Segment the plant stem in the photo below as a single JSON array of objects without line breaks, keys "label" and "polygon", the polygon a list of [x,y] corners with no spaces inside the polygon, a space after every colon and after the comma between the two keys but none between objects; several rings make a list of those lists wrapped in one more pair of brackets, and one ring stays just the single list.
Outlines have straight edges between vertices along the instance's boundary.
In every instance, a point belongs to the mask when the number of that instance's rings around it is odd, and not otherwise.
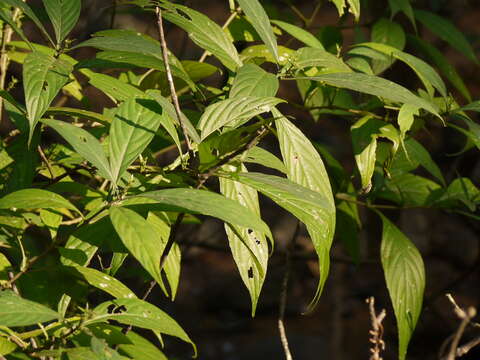
[{"label": "plant stem", "polygon": [[189,153],[192,156],[193,150],[188,134],[186,126],[182,119],[180,107],[178,97],[176,93],[175,87],[171,70],[168,57],[168,49],[166,41],[165,36],[163,25],[162,11],[160,7],[156,6],[156,11],[158,31],[161,45],[162,53],[167,79],[170,89],[172,101],[174,106],[178,121],[181,127]]}]

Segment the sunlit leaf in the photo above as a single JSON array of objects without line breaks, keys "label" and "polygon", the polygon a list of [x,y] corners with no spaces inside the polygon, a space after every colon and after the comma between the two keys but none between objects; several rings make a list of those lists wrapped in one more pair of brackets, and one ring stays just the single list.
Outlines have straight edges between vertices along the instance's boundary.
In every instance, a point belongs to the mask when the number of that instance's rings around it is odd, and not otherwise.
[{"label": "sunlit leaf", "polygon": [[255,64],[246,64],[239,69],[232,85],[229,95],[230,98],[234,98],[238,96],[251,96],[264,97],[275,96],[279,87],[279,82],[275,75],[267,72]]},{"label": "sunlit leaf", "polygon": [[65,208],[81,213],[75,206],[62,196],[46,190],[40,189],[23,189],[6,195],[0,199],[0,209],[7,209],[11,208],[22,209],[49,208]]},{"label": "sunlit leaf", "polygon": [[57,46],[59,46],[76,24],[80,15],[81,7],[81,0],[44,0],[43,3],[54,28],[57,42]]},{"label": "sunlit leaf", "polygon": [[272,23],[278,26],[283,30],[298,40],[302,42],[306,45],[314,48],[318,48],[324,50],[322,43],[312,34],[306,30],[290,23],[278,20],[271,20],[271,24]]},{"label": "sunlit leaf", "polygon": [[9,327],[24,326],[32,325],[56,319],[59,317],[58,313],[40,304],[22,298],[10,290],[5,290],[0,292],[0,325]]}]

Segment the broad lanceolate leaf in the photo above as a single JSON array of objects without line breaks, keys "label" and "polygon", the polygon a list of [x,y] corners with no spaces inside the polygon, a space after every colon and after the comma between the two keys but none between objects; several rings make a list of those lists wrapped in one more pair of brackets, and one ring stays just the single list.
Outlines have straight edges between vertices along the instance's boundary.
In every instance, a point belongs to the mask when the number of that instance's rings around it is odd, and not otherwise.
[{"label": "broad lanceolate leaf", "polygon": [[[253,231],[248,228],[225,224],[225,228],[228,238],[233,257],[239,270],[242,279],[250,294],[252,306],[252,316],[254,316],[261,289],[266,276],[268,257],[268,245],[264,234],[258,231]],[[260,216],[260,211],[257,191],[241,183],[225,178],[220,178],[220,190],[225,196],[238,202]],[[243,165],[241,170],[246,171]],[[236,171],[235,168],[230,170]]]},{"label": "broad lanceolate leaf", "polygon": [[[332,195],[325,191],[325,195],[307,188],[287,179],[275,176],[258,173],[242,173],[229,175],[231,179],[249,186],[269,197],[279,205],[291,213],[306,225],[306,226],[319,257],[319,263],[321,275],[319,286],[310,306],[309,311],[317,302],[328,274],[330,262],[329,255],[329,251],[334,232],[335,224],[335,209],[332,205]],[[312,187],[318,186],[322,188],[323,176],[319,182],[303,179],[302,182],[306,184],[309,182]],[[290,167],[290,170],[293,178],[297,178]],[[302,172],[309,167],[302,167]]]},{"label": "broad lanceolate leaf", "polygon": [[165,116],[164,111],[154,100],[135,98],[131,98],[120,105],[110,128],[110,165],[111,173],[114,184],[118,181],[131,163],[135,161],[136,159],[148,145],[154,136],[163,120],[162,117]]},{"label": "broad lanceolate leaf", "polygon": [[43,189],[23,189],[6,195],[2,198],[0,198],[0,209],[6,209],[11,208],[24,209],[47,208],[64,208],[80,212],[77,208],[66,199],[60,195]]},{"label": "broad lanceolate leaf", "polygon": [[414,115],[419,115],[419,109],[417,106],[409,104],[403,104],[400,109],[398,115],[397,121],[399,125],[399,126],[403,137],[410,129],[413,124],[414,120]]},{"label": "broad lanceolate leaf", "polygon": [[0,325],[9,327],[24,326],[32,325],[56,319],[59,317],[58,313],[40,304],[24,299],[20,297],[10,290],[5,290],[0,292]]},{"label": "broad lanceolate leaf", "polygon": [[425,272],[422,257],[412,242],[393,224],[385,217],[381,215],[383,223],[383,229],[381,251],[381,258],[388,290],[393,306],[397,322],[399,342],[399,359],[404,360],[406,356],[408,344],[417,323],[422,307],[423,296],[425,285]]},{"label": "broad lanceolate leaf", "polygon": [[470,44],[463,34],[450,22],[444,18],[430,12],[421,10],[415,10],[415,18],[421,22],[425,26],[433,33],[451,45],[451,46],[459,51],[472,61],[479,65],[479,61],[474,52]]},{"label": "broad lanceolate leaf", "polygon": [[449,80],[452,85],[456,87],[459,92],[469,101],[471,101],[471,96],[462,78],[458,73],[453,65],[450,64],[446,58],[436,47],[425,41],[416,36],[408,35],[407,38],[409,43],[413,45],[416,49],[418,49],[426,55],[428,60],[435,64],[443,76]]},{"label": "broad lanceolate leaf", "polygon": [[443,97],[447,96],[446,88],[441,78],[431,66],[422,60],[414,56],[399,50],[386,44],[376,43],[363,43],[358,46],[367,46],[388,56],[393,57],[403,62],[413,69],[423,83],[429,94],[433,96],[433,90],[432,86],[439,91],[439,92]]},{"label": "broad lanceolate leaf", "polygon": [[331,72],[351,72],[352,70],[339,58],[325,50],[317,48],[306,47],[298,50],[295,54],[292,61],[294,65],[297,69],[302,69],[306,67],[314,66],[315,67],[324,68],[322,72],[330,73]]},{"label": "broad lanceolate leaf", "polygon": [[257,65],[253,64],[246,64],[239,69],[232,85],[229,95],[230,98],[234,98],[240,96],[249,96],[264,97],[275,96],[279,87],[279,82],[275,75],[267,72]]},{"label": "broad lanceolate leaf", "polygon": [[31,140],[36,124],[48,108],[55,97],[62,87],[68,82],[72,67],[69,63],[37,51],[35,51],[27,55],[24,62],[23,71],[24,89],[26,105],[30,127],[29,138]]},{"label": "broad lanceolate leaf", "polygon": [[196,11],[184,6],[170,3],[164,3],[161,5],[169,11],[163,13],[164,18],[180,27],[186,31],[191,39],[199,46],[210,52],[222,62],[228,69],[233,71],[242,64],[237,51],[232,42],[221,27],[206,16]]},{"label": "broad lanceolate leaf", "polygon": [[212,133],[224,126],[235,128],[243,124],[257,115],[271,111],[274,106],[283,101],[283,100],[273,97],[238,96],[220,101],[207,107],[201,117],[198,126],[201,132],[201,138],[202,140]]},{"label": "broad lanceolate leaf", "polygon": [[[154,200],[162,210],[170,211],[183,212],[206,215],[215,217],[232,224],[257,230],[261,232],[271,239],[272,239],[269,227],[261,220],[261,218],[247,208],[234,201],[223,196],[209,191],[184,188],[178,188],[174,189],[167,189],[142,193],[143,194],[130,198],[134,204],[143,198],[147,198],[146,200]],[[124,202],[124,206],[129,205],[128,199]],[[152,201],[147,202],[151,205]]]},{"label": "broad lanceolate leaf", "polygon": [[438,113],[438,109],[436,105],[415,95],[402,86],[388,80],[375,76],[351,72],[353,73],[338,73],[328,74],[312,77],[304,78],[316,81],[320,81],[332,86],[350,89],[356,91],[365,93],[387,99],[396,102],[412,104],[424,109],[441,118]]},{"label": "broad lanceolate leaf", "polygon": [[141,216],[132,210],[120,207],[112,207],[109,211],[111,221],[118,235],[126,247],[135,258],[141,263],[144,268],[155,280],[162,288],[166,292],[161,275],[160,261],[163,250],[162,244],[162,240],[154,227]]},{"label": "broad lanceolate leaf", "polygon": [[401,206],[429,206],[435,198],[433,195],[442,188],[436,183],[429,179],[409,173],[396,176],[386,182],[378,193],[378,196],[396,203]]},{"label": "broad lanceolate leaf", "polygon": [[278,64],[279,61],[279,57],[276,38],[274,34],[268,17],[264,9],[261,4],[258,0],[237,0],[240,6],[246,15],[248,19],[259,35],[275,59]]},{"label": "broad lanceolate leaf", "polygon": [[[371,38],[371,42],[386,44],[399,50],[403,50],[405,46],[406,38],[405,33],[402,27],[399,24],[381,17],[372,27]],[[389,57],[386,61],[376,60],[372,60],[372,67],[374,74],[378,74],[382,72],[391,66],[396,59]]]},{"label": "broad lanceolate leaf", "polygon": [[81,128],[65,122],[51,119],[43,119],[42,122],[56,130],[74,149],[78,153],[91,163],[98,169],[99,175],[109,180],[114,181],[110,173],[110,168],[108,160],[99,141],[87,131]]},{"label": "broad lanceolate leaf", "polygon": [[53,25],[57,42],[57,46],[59,46],[76,24],[80,15],[81,7],[81,0],[44,0],[43,3],[46,9],[48,15]]},{"label": "broad lanceolate leaf", "polygon": [[320,217],[317,221],[323,225],[321,231],[318,231],[317,225],[313,222],[309,221],[306,225],[319,258],[319,266],[320,278],[316,294],[310,305],[310,308],[316,305],[319,299],[328,275],[329,267],[329,253],[335,229],[335,204],[328,175],[322,160],[318,152],[305,135],[285,117],[275,109],[273,113],[277,119],[275,122],[278,133],[279,144],[287,171],[288,178],[295,183],[305,187],[317,193],[327,201],[328,207],[321,210],[317,213]]},{"label": "broad lanceolate leaf", "polygon": [[145,301],[138,299],[117,299],[117,300],[105,302],[93,309],[94,314],[91,319],[86,321],[85,325],[93,324],[110,319],[117,321],[120,323],[134,326],[152,330],[160,333],[177,337],[186,342],[190,343],[193,347],[196,355],[196,346],[178,323],[167,314],[155,306]]},{"label": "broad lanceolate leaf", "polygon": [[79,71],[89,78],[89,83],[93,86],[100,90],[111,98],[114,102],[126,100],[134,96],[142,96],[143,92],[137,88],[118,79],[114,77],[105,74],[97,73],[87,69],[83,69]]},{"label": "broad lanceolate leaf", "polygon": [[317,48],[324,50],[324,48],[322,44],[314,35],[307,31],[299,27],[289,23],[283,21],[277,20],[272,20],[271,22],[276,25],[289,34],[306,45],[310,47]]},{"label": "broad lanceolate leaf", "polygon": [[74,266],[62,268],[69,273],[84,280],[89,284],[111,295],[116,298],[136,298],[136,295],[125,285],[121,282],[115,278],[95,269],[86,267],[78,266]]}]

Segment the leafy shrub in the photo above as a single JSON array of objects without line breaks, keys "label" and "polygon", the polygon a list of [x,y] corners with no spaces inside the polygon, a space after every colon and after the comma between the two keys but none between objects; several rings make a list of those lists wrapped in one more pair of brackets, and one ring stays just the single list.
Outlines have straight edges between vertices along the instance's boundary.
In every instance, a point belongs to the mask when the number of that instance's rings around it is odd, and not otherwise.
[{"label": "leafy shrub", "polygon": [[[478,188],[467,178],[459,177],[448,183],[427,149],[417,140],[421,134],[445,125],[468,137],[463,152],[480,145],[479,126],[467,113],[480,110],[480,102],[473,102],[461,77],[440,51],[417,35],[418,27],[426,28],[477,65],[478,60],[466,38],[446,19],[427,11],[413,9],[407,0],[390,0],[390,18],[377,18],[369,28],[369,37],[357,26],[356,43],[342,46],[341,27],[323,27],[316,35],[309,31],[320,4],[310,19],[291,6],[303,20],[302,26],[269,18],[258,0],[230,0],[231,14],[223,28],[198,11],[172,2],[129,1],[118,5],[141,12],[158,27],[161,42],[133,30],[101,30],[82,42],[67,38],[79,19],[82,0],[43,0],[43,4],[51,26],[46,27],[47,18],[21,0],[3,0],[0,13],[3,22],[0,95],[8,118],[15,128],[1,140],[0,209],[1,240],[0,269],[0,353],[8,358],[23,358],[21,354],[39,357],[165,359],[164,353],[135,330],[148,329],[161,341],[163,335],[172,335],[196,347],[188,335],[172,317],[145,300],[149,293],[137,294],[127,287],[118,271],[129,257],[140,263],[153,287],[156,283],[174,301],[180,277],[181,247],[176,241],[177,229],[187,222],[210,216],[223,220],[233,259],[250,294],[253,316],[266,274],[268,259],[275,242],[268,225],[260,218],[259,192],[292,214],[306,227],[318,258],[319,278],[308,312],[320,301],[330,264],[329,254],[334,236],[343,241],[354,261],[358,260],[359,205],[376,212],[384,225],[380,253],[386,282],[397,321],[400,360],[406,357],[407,347],[421,312],[425,280],[424,263],[414,244],[381,210],[417,207],[439,209],[478,219],[474,213],[480,198]],[[335,152],[303,132],[291,115],[292,105],[309,113],[314,121],[348,121],[356,170],[349,174],[335,158]],[[183,60],[166,51],[163,29],[163,19],[187,32],[191,40],[206,51],[199,61]],[[388,70],[401,62],[418,78],[418,90],[409,89],[387,79]],[[351,14],[360,21],[360,0],[332,0],[343,22]],[[113,105],[95,113],[84,90],[92,86],[110,99]],[[302,102],[278,97],[280,84],[295,82]],[[22,24],[31,21],[49,46],[31,42],[23,32]],[[21,64],[23,71],[20,85],[5,80],[9,63]],[[277,144],[282,159],[260,146],[266,136]],[[85,47],[99,49],[93,58],[76,59],[77,50]],[[179,154],[170,164],[159,165],[158,158],[163,153]],[[206,79],[221,73],[224,79],[218,88],[210,85]],[[263,172],[247,171],[253,163]],[[16,92],[23,87],[24,101]],[[12,31],[22,40],[12,41]],[[69,100],[77,107],[62,106]]]}]

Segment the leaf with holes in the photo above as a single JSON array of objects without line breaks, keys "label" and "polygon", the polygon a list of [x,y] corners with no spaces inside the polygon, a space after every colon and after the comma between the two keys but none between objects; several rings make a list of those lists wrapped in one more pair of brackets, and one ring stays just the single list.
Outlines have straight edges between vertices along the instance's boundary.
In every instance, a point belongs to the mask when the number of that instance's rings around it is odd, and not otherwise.
[{"label": "leaf with holes", "polygon": [[394,310],[397,321],[399,344],[399,360],[405,359],[409,342],[416,325],[421,312],[425,285],[425,273],[423,260],[419,252],[411,241],[392,223],[384,216],[380,214],[383,224],[383,228],[381,250],[381,260],[385,275],[385,279]]},{"label": "leaf with holes", "polygon": [[[268,259],[268,244],[264,234],[246,227],[241,227],[228,224],[225,224],[225,228],[234,260],[240,273],[242,280],[249,291],[252,305],[252,316],[254,316],[257,304],[266,274]],[[243,206],[260,216],[260,210],[257,191],[241,183],[225,178],[220,178],[220,191],[228,198],[237,201]],[[232,171],[236,171],[236,168],[226,168]],[[241,170],[245,172],[246,168],[242,165]]]}]

